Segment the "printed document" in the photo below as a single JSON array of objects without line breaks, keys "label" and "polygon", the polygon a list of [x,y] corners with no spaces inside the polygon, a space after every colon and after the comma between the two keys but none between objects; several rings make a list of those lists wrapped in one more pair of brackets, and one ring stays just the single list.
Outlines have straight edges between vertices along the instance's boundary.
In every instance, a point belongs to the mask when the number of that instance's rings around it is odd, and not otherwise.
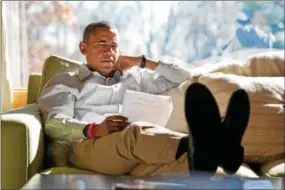
[{"label": "printed document", "polygon": [[173,105],[172,98],[169,96],[151,94],[140,92],[135,91],[127,90],[123,100],[121,114],[127,117],[128,117],[130,122],[138,122],[143,121],[162,126],[166,126],[167,123],[171,115],[173,109]]}]

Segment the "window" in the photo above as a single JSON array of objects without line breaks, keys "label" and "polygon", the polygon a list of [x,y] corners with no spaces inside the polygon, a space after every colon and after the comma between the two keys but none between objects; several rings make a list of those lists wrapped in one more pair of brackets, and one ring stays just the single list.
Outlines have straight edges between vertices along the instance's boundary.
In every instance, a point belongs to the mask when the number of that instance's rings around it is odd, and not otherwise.
[{"label": "window", "polygon": [[28,74],[41,72],[44,60],[49,56],[53,54],[67,57],[71,59],[85,61],[78,49],[78,44],[81,40],[84,27],[91,22],[101,20],[107,20],[113,22],[119,29],[121,39],[120,46],[122,54],[138,55],[145,54],[149,57],[180,63],[185,63],[190,66],[201,64],[210,60],[216,62],[225,57],[230,57],[244,59],[250,53],[274,48],[279,49],[284,49],[284,1],[156,1],[26,1],[3,1],[3,9],[4,28],[6,32],[7,58],[8,69],[11,73],[12,83],[13,88],[23,87],[27,86]]}]

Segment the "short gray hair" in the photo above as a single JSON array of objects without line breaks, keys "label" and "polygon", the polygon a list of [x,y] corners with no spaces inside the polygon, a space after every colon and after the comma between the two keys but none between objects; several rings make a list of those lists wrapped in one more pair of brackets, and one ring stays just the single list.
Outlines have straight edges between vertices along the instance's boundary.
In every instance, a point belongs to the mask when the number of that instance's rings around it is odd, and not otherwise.
[{"label": "short gray hair", "polygon": [[118,30],[117,29],[114,25],[107,21],[98,21],[100,22],[96,22],[88,24],[85,28],[83,34],[83,41],[87,41],[91,34],[92,35],[94,33],[97,28],[105,28],[110,29],[114,29]]}]

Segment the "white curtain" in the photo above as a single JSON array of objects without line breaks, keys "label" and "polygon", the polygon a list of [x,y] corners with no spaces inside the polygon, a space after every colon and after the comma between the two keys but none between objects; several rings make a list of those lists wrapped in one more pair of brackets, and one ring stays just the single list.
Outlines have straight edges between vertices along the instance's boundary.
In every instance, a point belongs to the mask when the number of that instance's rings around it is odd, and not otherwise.
[{"label": "white curtain", "polygon": [[5,32],[4,34],[5,44],[6,66],[7,76],[11,81],[11,88],[18,88],[27,87],[28,77],[29,73],[29,69],[27,57],[28,56],[27,51],[28,46],[27,41],[26,26],[27,28],[25,17],[25,1],[2,1],[2,7],[3,5],[2,13],[3,25]]},{"label": "white curtain", "polygon": [[[9,111],[12,107],[12,103],[11,88],[10,88],[11,86],[9,82],[10,81],[8,76],[7,75],[6,59],[5,50],[5,37],[4,39],[5,33],[4,29],[2,26],[1,31],[1,39],[2,37],[1,44],[1,56],[1,83],[2,89],[1,94],[2,110],[0,111],[4,112]],[[2,5],[0,2],[0,10],[2,10]],[[2,24],[3,27],[3,15],[1,20]]]}]

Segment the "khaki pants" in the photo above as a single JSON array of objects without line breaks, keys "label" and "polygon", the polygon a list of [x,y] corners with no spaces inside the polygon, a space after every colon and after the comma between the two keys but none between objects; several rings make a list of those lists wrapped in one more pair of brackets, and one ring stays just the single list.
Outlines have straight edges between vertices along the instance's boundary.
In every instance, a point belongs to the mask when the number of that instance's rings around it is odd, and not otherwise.
[{"label": "khaki pants", "polygon": [[71,163],[80,168],[90,170],[96,172],[113,175],[123,175],[128,174],[135,176],[157,175],[184,172],[188,172],[188,163],[186,153],[177,160],[175,160],[175,157],[179,141],[185,134],[174,132],[163,127],[155,126],[141,126],[133,124],[120,132],[116,132],[96,140],[92,140],[86,139],[74,145],[70,159]]}]

